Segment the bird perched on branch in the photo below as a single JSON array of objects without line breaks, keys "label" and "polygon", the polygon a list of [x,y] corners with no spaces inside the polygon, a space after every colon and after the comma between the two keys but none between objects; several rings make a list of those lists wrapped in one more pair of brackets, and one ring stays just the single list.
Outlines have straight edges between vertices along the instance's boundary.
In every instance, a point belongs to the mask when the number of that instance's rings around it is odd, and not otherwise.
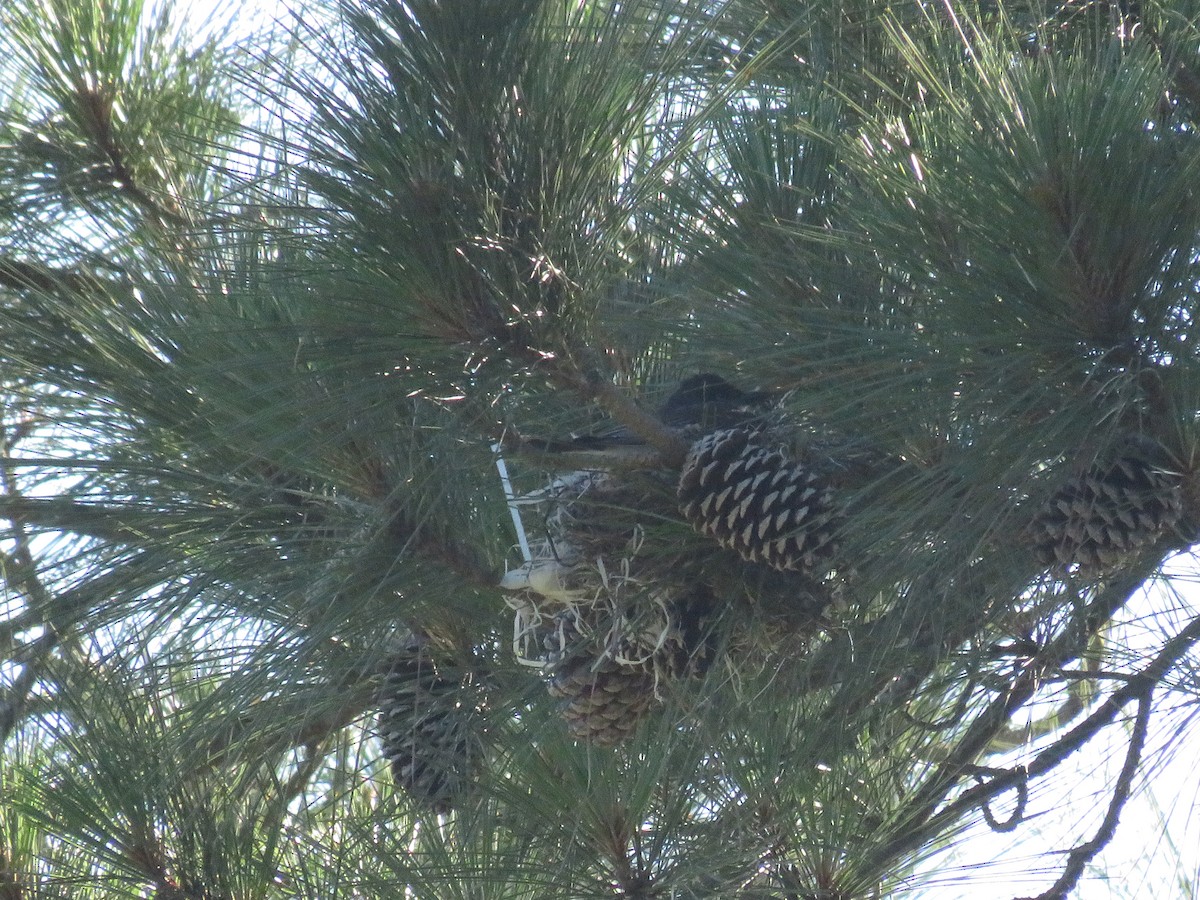
[{"label": "bird perched on branch", "polygon": [[[625,426],[613,426],[601,432],[574,436],[568,440],[527,440],[523,443],[553,457],[551,468],[560,466],[564,472],[545,487],[510,500],[514,508],[540,508],[544,538],[529,542],[524,565],[505,574],[499,586],[506,591],[527,591],[556,603],[570,603],[585,594],[595,593],[573,576],[579,561],[580,518],[591,523],[602,509],[605,515],[634,503],[623,486],[637,493],[636,487],[626,485],[626,473],[641,464],[658,465],[654,451],[641,436]],[[656,418],[689,444],[713,432],[733,427],[754,433],[775,396],[772,392],[742,390],[716,374],[703,373],[684,378],[661,405]]]},{"label": "bird perched on branch", "polygon": [[[658,409],[657,418],[668,427],[679,431],[690,441],[712,430],[752,424],[776,398],[775,394],[765,391],[744,391],[716,374],[701,373],[684,379]],[[625,426],[618,425],[599,431],[576,435],[567,440],[530,439],[526,442],[535,449],[548,453],[598,452],[646,446],[644,438]]]},{"label": "bird perched on branch", "polygon": [[683,380],[661,407],[658,415],[666,425],[678,428],[697,427],[706,428],[724,428],[742,424],[760,414],[763,408],[776,399],[776,395],[768,391],[743,391],[719,376],[709,373],[702,373]]}]

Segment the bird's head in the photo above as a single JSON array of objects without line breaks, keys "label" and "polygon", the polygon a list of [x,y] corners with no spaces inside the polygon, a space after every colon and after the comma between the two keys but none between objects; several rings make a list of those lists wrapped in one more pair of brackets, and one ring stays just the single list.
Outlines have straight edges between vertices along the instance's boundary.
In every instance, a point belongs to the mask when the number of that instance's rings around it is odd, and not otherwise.
[{"label": "bird's head", "polygon": [[743,391],[719,376],[711,373],[701,373],[684,379],[660,408],[660,417],[664,423],[677,427],[692,425],[705,426],[735,424],[755,407],[759,407],[774,399],[774,394],[764,391]]}]

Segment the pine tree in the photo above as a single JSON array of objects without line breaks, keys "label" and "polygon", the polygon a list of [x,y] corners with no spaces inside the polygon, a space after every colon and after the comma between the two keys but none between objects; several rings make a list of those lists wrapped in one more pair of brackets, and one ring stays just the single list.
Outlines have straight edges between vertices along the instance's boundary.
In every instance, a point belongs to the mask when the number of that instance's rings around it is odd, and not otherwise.
[{"label": "pine tree", "polygon": [[[1047,900],[1071,895],[1110,843],[1129,797],[1186,738],[1200,631],[1194,600],[1154,586],[1200,528],[1200,360],[1193,348],[1200,223],[1200,20],[1186,0],[1053,5],[784,0],[316,0],[251,33],[144,0],[11,0],[0,9],[0,653],[0,897],[792,898],[846,900],[900,896],[934,880],[978,826],[993,844],[1035,837],[1046,856],[1040,879],[1015,890]],[[1094,807],[1056,833],[1039,832],[1052,788],[1102,745],[1115,772]],[[968,893],[989,882],[987,868],[955,874]]]}]

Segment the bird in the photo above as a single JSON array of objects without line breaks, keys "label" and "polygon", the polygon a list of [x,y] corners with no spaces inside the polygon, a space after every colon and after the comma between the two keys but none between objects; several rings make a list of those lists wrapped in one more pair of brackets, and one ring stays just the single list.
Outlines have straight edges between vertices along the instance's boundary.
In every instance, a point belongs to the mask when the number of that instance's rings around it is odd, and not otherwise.
[{"label": "bird", "polygon": [[[718,375],[711,373],[700,373],[683,379],[657,410],[657,416],[664,425],[681,432],[686,438],[693,439],[714,430],[752,424],[777,397],[770,391],[744,391]],[[624,425],[615,425],[596,431],[573,435],[567,440],[537,440],[537,448],[552,453],[579,451],[600,451],[619,448],[645,446],[646,440]]]},{"label": "bird", "polygon": [[707,430],[742,424],[758,415],[762,408],[775,399],[775,395],[767,391],[744,391],[717,375],[710,373],[701,373],[683,380],[663,404],[659,411],[659,417],[667,426],[683,429],[697,427]]},{"label": "bird", "polygon": [[[559,465],[564,471],[546,487],[509,499],[513,508],[534,506],[546,509],[544,526],[552,533],[550,538],[527,545],[524,564],[504,574],[499,586],[506,592],[530,592],[544,599],[569,605],[590,592],[581,588],[575,575],[581,560],[570,533],[571,512],[584,495],[605,489],[607,472],[655,461],[654,453],[643,437],[623,425],[612,425],[600,431],[573,435],[567,439],[524,438],[524,445],[546,455],[549,466]],[[678,433],[689,443],[717,430],[742,427],[754,430],[769,405],[777,399],[773,392],[742,390],[717,374],[703,372],[683,379],[657,410],[658,420]]]}]

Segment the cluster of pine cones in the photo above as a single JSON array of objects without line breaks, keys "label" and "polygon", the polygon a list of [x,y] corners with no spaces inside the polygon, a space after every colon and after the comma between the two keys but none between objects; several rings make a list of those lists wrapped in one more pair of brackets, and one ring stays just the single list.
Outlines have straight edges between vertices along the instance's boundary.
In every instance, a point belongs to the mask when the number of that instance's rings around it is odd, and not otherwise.
[{"label": "cluster of pine cones", "polygon": [[[543,508],[546,535],[525,567],[506,576],[503,584],[530,647],[522,654],[546,673],[548,690],[573,738],[600,746],[613,746],[630,737],[674,680],[702,671],[711,661],[706,630],[715,605],[711,593],[660,572],[641,580],[627,569],[637,550],[625,555],[625,572],[604,570],[622,551],[610,542],[597,557],[595,529],[580,511],[584,497],[600,498],[600,508],[624,507],[633,520],[620,520],[620,540],[635,542],[641,508],[622,491],[628,487],[617,474],[589,471],[560,476],[547,488],[523,499]],[[760,422],[731,408],[704,406],[702,418],[687,409],[666,415],[693,442],[676,480],[665,480],[670,507],[653,510],[652,518],[675,518],[751,565],[820,580],[839,567],[839,533],[847,518],[839,493],[841,486],[821,465],[783,453]],[[1107,463],[1094,463],[1059,486],[1035,511],[1022,538],[1037,563],[1059,574],[1099,577],[1118,568],[1176,526],[1182,512],[1182,477],[1136,441]],[[397,781],[432,810],[446,811],[480,753],[467,723],[478,711],[461,678],[443,673],[414,650],[401,654],[381,696],[383,744]],[[762,399],[766,394],[743,394],[714,376],[698,376],[730,398]]]},{"label": "cluster of pine cones", "polygon": [[598,746],[618,745],[635,731],[661,697],[676,690],[681,680],[704,673],[712,663],[719,642],[712,631],[717,604],[709,588],[691,578],[694,559],[675,559],[661,546],[641,556],[635,544],[641,525],[676,521],[730,552],[727,558],[702,549],[706,542],[680,541],[681,553],[712,558],[727,570],[739,562],[778,573],[820,579],[837,566],[838,532],[844,518],[834,482],[820,467],[778,451],[758,409],[770,394],[742,392],[712,375],[685,380],[673,397],[695,402],[666,403],[659,416],[692,442],[679,473],[572,473],[558,478],[532,498],[541,501],[545,538],[533,546],[534,559],[502,581],[534,641],[526,656],[539,654],[549,693],[573,738]]}]

